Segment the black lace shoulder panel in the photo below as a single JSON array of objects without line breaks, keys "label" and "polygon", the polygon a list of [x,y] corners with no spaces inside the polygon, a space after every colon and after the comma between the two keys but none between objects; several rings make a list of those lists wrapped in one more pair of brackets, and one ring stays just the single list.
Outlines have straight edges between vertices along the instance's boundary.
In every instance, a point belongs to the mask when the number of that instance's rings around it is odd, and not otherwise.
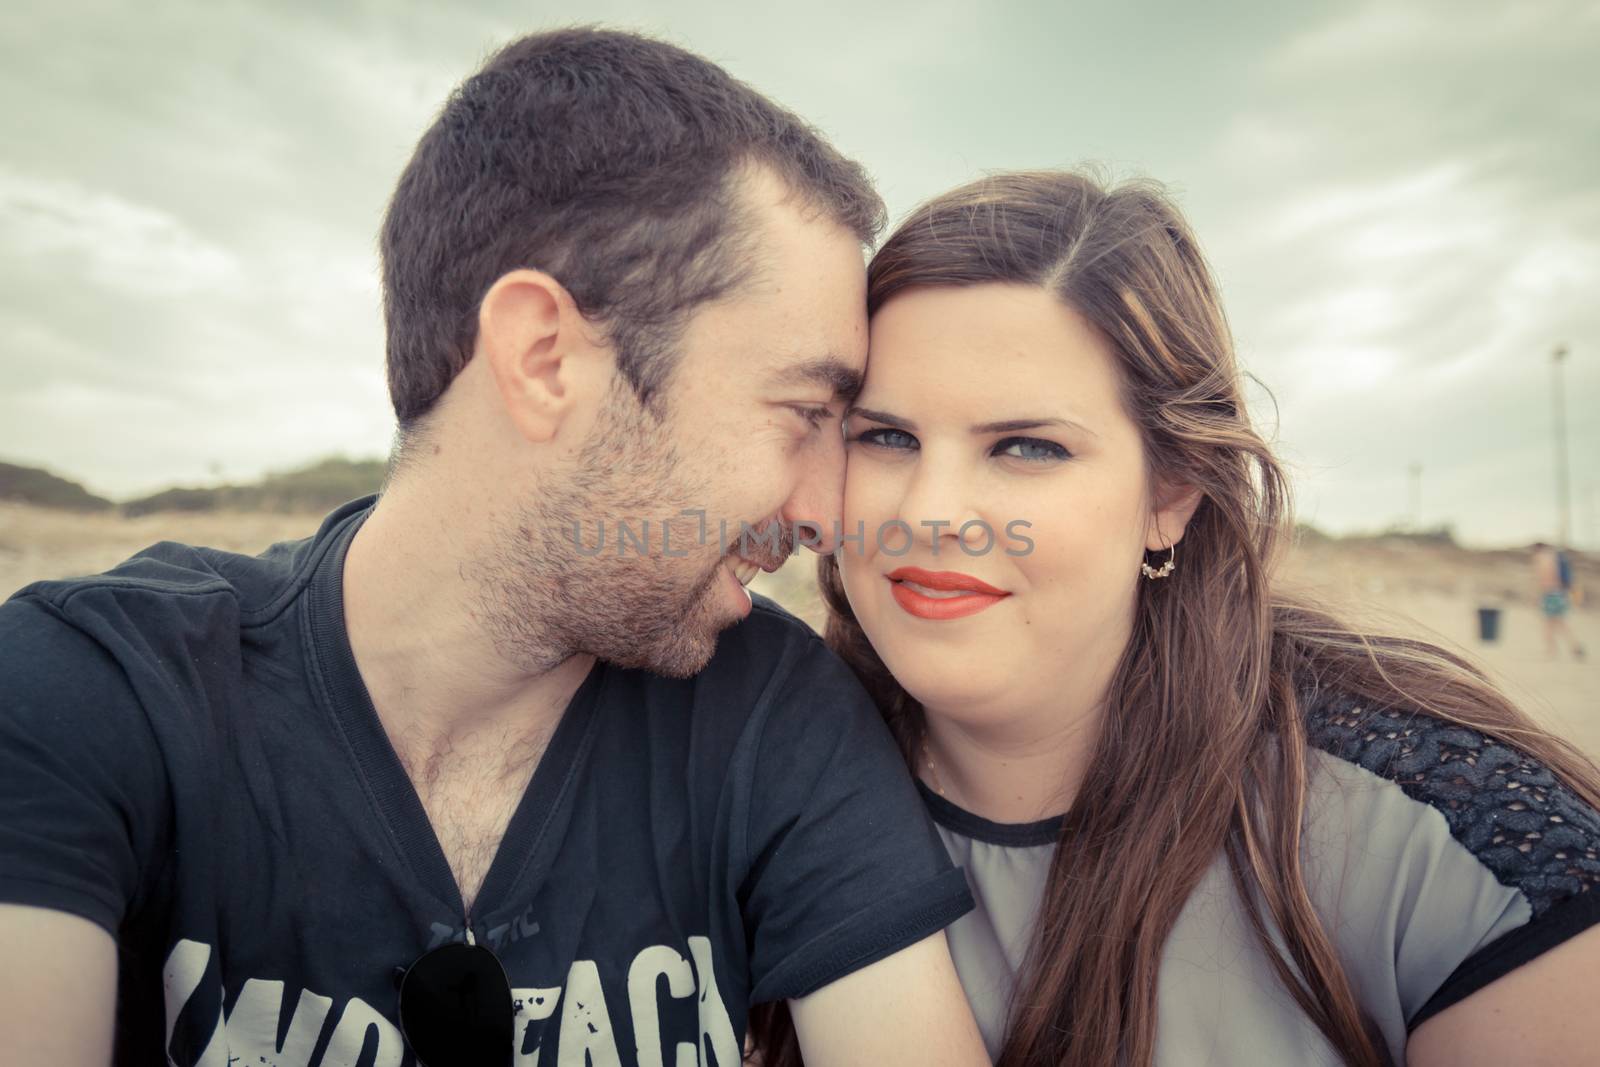
[{"label": "black lace shoulder panel", "polygon": [[1503,885],[1521,890],[1531,906],[1533,920],[1560,901],[1593,891],[1600,896],[1600,814],[1564,785],[1542,763],[1474,730],[1404,710],[1368,708],[1349,698],[1321,694],[1307,705],[1306,720],[1309,744],[1397,784],[1411,799],[1430,805],[1445,817],[1452,836],[1475,855]]}]

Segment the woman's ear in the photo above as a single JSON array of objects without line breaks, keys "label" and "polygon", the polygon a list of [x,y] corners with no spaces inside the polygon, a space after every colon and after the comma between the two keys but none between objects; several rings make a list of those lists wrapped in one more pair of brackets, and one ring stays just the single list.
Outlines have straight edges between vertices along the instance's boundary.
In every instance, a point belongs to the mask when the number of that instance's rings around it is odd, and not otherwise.
[{"label": "woman's ear", "polygon": [[534,442],[549,441],[573,408],[575,366],[592,353],[593,340],[583,328],[582,317],[568,291],[548,273],[521,268],[505,274],[495,281],[479,305],[477,354],[485,359],[509,418],[524,438]]},{"label": "woman's ear", "polygon": [[1204,495],[1196,486],[1179,485],[1161,487],[1157,494],[1156,506],[1151,513],[1146,532],[1146,550],[1151,551],[1165,551],[1183,538],[1187,526]]}]

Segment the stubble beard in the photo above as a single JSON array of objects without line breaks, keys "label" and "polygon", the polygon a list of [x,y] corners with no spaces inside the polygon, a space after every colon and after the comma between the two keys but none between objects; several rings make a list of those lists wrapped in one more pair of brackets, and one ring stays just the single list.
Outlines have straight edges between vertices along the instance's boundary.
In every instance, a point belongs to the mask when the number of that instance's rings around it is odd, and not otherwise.
[{"label": "stubble beard", "polygon": [[[714,654],[718,632],[737,621],[719,606],[716,585],[723,580],[716,542],[701,544],[701,519],[680,512],[704,506],[708,496],[672,447],[668,427],[659,425],[629,398],[610,401],[581,450],[572,474],[559,484],[546,484],[511,513],[498,538],[499,550],[476,581],[484,620],[500,654],[532,673],[543,673],[576,654],[588,654],[619,667],[647,670],[671,678],[689,678],[704,668]],[[648,553],[629,543],[619,548],[619,523],[638,531],[642,522],[648,522]],[[671,557],[662,555],[662,522],[670,528]],[[593,553],[597,531],[604,530],[604,549]]]}]

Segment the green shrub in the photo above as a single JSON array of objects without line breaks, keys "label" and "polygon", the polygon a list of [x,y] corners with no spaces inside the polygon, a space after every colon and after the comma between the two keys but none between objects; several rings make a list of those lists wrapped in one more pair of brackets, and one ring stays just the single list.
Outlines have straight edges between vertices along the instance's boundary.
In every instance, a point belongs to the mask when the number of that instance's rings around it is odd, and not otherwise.
[{"label": "green shrub", "polygon": [[56,476],[42,469],[0,462],[0,500],[15,501],[41,506],[88,512],[108,510],[114,506],[112,502],[90,493],[77,483]]},{"label": "green shrub", "polygon": [[383,481],[385,463],[381,460],[351,460],[335,456],[293,471],[270,473],[257,483],[206,488],[175,488],[124,503],[122,511],[130,517],[164,511],[211,511],[216,510],[285,513],[324,513],[349,500],[377,492]]}]

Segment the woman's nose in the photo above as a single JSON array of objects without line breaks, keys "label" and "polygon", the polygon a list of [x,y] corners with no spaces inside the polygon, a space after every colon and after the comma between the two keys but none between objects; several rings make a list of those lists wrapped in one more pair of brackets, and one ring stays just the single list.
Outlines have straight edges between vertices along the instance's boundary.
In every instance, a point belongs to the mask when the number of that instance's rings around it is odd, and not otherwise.
[{"label": "woman's nose", "polygon": [[981,543],[983,539],[978,509],[973,504],[972,479],[955,464],[925,452],[919,458],[902,497],[899,518],[911,528],[914,542],[936,551],[957,548],[960,543]]}]

